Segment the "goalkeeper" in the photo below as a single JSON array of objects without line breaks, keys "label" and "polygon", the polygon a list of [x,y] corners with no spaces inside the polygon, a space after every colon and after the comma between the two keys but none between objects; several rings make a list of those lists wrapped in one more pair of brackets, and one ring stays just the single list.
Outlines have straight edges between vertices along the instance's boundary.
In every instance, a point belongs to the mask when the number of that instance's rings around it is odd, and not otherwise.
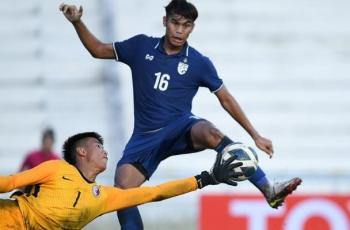
[{"label": "goalkeeper", "polygon": [[199,175],[185,179],[176,180],[155,186],[133,188],[124,190],[111,186],[102,186],[95,183],[96,176],[105,170],[108,158],[103,146],[103,138],[95,132],[78,133],[67,139],[63,146],[64,160],[54,160],[45,162],[35,168],[16,174],[8,176],[0,176],[0,193],[9,192],[17,188],[31,185],[32,189],[26,194],[14,193],[11,197],[15,199],[0,199],[0,230],[13,229],[70,229],[80,229],[99,216],[106,213],[154,201],[158,201],[200,189],[206,186],[221,183],[226,183],[232,185],[238,185],[232,179],[241,175],[233,172],[233,168],[239,167],[242,163],[233,163],[233,157],[221,165],[221,153],[217,158],[211,173],[204,171]]}]

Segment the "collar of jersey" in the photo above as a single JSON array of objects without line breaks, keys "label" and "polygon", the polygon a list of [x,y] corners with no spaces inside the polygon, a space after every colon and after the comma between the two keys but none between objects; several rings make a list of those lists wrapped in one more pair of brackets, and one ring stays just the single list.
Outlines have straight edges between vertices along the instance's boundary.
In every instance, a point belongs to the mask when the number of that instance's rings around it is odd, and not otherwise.
[{"label": "collar of jersey", "polygon": [[186,42],[183,46],[180,52],[176,54],[170,55],[169,55],[165,52],[163,44],[164,44],[165,36],[164,36],[160,38],[156,46],[155,45],[155,49],[156,49],[164,55],[171,57],[176,57],[176,56],[180,57],[183,56],[187,56],[187,52],[188,44],[187,40]]},{"label": "collar of jersey", "polygon": [[76,168],[82,177],[87,183],[91,184],[95,183],[95,181],[91,181],[86,178],[80,170],[76,167]]}]

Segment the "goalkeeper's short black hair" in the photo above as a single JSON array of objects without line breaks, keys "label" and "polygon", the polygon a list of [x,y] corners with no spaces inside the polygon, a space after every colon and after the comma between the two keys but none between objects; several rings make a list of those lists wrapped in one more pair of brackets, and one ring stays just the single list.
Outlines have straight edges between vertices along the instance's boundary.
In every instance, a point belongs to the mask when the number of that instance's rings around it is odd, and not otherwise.
[{"label": "goalkeeper's short black hair", "polygon": [[96,138],[103,146],[103,141],[104,143],[102,136],[95,132],[85,132],[83,133],[79,133],[68,138],[63,145],[63,146],[62,150],[64,159],[70,164],[75,165],[76,163],[76,151],[77,147],[83,144],[83,140],[90,137],[92,138]]},{"label": "goalkeeper's short black hair", "polygon": [[183,16],[185,18],[190,20],[194,22],[197,18],[198,16],[198,12],[195,6],[191,3],[186,0],[173,0],[165,7],[166,13],[166,17],[168,17],[175,14]]}]

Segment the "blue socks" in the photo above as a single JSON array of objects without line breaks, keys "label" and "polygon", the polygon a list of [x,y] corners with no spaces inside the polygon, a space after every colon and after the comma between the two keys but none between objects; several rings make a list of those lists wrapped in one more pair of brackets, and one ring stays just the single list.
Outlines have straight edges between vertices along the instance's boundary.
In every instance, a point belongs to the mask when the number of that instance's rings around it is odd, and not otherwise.
[{"label": "blue socks", "polygon": [[268,189],[270,185],[270,184],[265,174],[262,169],[258,166],[257,170],[256,171],[249,179],[250,182],[254,184],[257,188],[265,194],[267,188]]},{"label": "blue socks", "polygon": [[125,209],[122,210],[117,212],[118,217],[120,225],[121,225],[121,230],[143,230],[143,224],[141,216],[137,207],[134,207]]},{"label": "blue socks", "polygon": [[231,139],[226,136],[224,136],[222,140],[220,142],[216,148],[215,146],[215,151],[218,151],[216,152],[221,153],[226,146],[234,143]]}]

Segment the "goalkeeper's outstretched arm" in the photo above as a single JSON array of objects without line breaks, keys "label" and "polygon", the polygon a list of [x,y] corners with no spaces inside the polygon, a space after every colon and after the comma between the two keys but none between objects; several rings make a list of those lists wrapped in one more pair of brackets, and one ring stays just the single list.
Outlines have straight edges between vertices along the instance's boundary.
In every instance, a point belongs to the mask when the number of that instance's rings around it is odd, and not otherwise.
[{"label": "goalkeeper's outstretched arm", "polygon": [[196,176],[185,179],[172,181],[155,186],[143,187],[128,189],[125,190],[113,187],[107,187],[108,197],[104,213],[110,212],[147,203],[166,199],[187,193],[200,189],[208,185],[214,185],[224,183],[234,186],[238,184],[231,179],[233,179],[242,175],[241,173],[234,172],[234,168],[241,166],[242,162],[234,163],[235,157],[231,157],[226,161],[222,163],[221,161],[222,155],[218,154],[216,161],[213,168],[212,172],[204,171],[200,174]]}]

